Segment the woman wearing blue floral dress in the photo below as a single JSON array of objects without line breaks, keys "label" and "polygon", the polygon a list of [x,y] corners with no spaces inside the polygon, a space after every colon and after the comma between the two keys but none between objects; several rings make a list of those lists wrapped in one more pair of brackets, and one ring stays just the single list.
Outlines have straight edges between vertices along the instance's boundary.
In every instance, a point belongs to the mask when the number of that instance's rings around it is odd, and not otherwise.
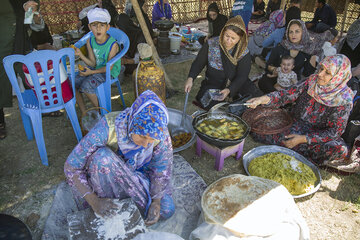
[{"label": "woman wearing blue floral dress", "polygon": [[291,112],[294,122],[291,128],[284,132],[273,135],[264,135],[252,134],[255,140],[268,144],[274,144],[283,146],[290,148],[306,157],[317,165],[324,165],[344,171],[346,171],[345,166],[351,164],[348,158],[349,149],[341,137],[345,130],[348,119],[353,106],[353,100],[354,94],[347,84],[351,76],[351,66],[350,61],[345,55],[337,54],[323,59],[320,63],[320,68],[318,72],[312,75],[305,81],[280,91],[270,93],[261,97],[255,98],[248,100],[250,107],[254,108],[261,104],[266,104],[273,107],[279,107],[290,103],[294,103]]},{"label": "woman wearing blue floral dress", "polygon": [[171,139],[167,127],[169,119],[167,110],[165,106],[156,94],[148,90],[141,94],[130,107],[121,112],[110,113],[101,119],[73,150],[66,161],[64,169],[68,184],[71,186],[77,196],[83,198],[92,208],[94,212],[102,216],[112,215],[115,206],[110,199],[117,199],[132,198],[142,214],[146,215],[145,224],[150,225],[155,223],[160,219],[167,219],[175,212],[174,204],[171,194],[171,181],[173,158]]}]

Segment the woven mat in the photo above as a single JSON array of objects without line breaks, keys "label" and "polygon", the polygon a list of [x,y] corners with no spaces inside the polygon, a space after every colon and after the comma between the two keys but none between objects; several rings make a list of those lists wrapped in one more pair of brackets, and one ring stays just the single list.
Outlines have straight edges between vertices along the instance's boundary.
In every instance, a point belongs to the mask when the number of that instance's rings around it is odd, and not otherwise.
[{"label": "woven mat", "polygon": [[[173,233],[178,235],[185,239],[188,239],[190,233],[197,225],[201,207],[200,202],[201,196],[206,187],[205,183],[203,180],[183,157],[179,155],[174,155],[174,166],[172,182],[174,191],[173,190],[173,195],[176,207],[176,212],[171,218],[165,221],[161,221],[149,228],[152,230]],[[65,182],[61,182],[57,188],[49,216],[45,224],[42,240],[59,239],[68,239],[69,237],[67,215],[78,211],[69,186]]]}]

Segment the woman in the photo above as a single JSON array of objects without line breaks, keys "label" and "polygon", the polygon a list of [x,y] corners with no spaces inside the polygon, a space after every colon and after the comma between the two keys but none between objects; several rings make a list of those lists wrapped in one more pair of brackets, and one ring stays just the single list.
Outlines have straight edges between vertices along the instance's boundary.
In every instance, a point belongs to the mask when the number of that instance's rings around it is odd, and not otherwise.
[{"label": "woman", "polygon": [[349,164],[344,160],[348,153],[348,148],[341,137],[346,127],[347,120],[352,109],[354,92],[346,85],[351,76],[351,65],[349,60],[345,55],[337,54],[323,59],[320,63],[320,68],[317,73],[313,74],[305,81],[286,89],[256,98],[248,100],[252,109],[261,104],[274,107],[279,107],[291,103],[295,103],[291,113],[293,117],[294,122],[291,128],[282,133],[274,135],[253,135],[254,139],[267,144],[276,144],[290,148],[301,154],[318,165],[324,165],[336,168]]},{"label": "woman", "polygon": [[[286,33],[286,38],[277,47],[273,48],[266,65],[266,70],[268,74],[276,75],[276,69],[280,66],[281,58],[282,56],[289,55],[295,59],[295,66],[293,70],[297,75],[299,80],[301,80],[301,75],[308,76],[315,71],[316,63],[316,56],[312,56],[310,55],[314,50],[307,30],[303,21],[296,19],[290,21]],[[267,77],[266,73],[259,81],[259,87],[264,93],[268,93],[276,90],[274,87],[277,77]]]},{"label": "woman", "polygon": [[[118,114],[111,113],[102,118],[86,136],[82,139],[69,156],[65,164],[64,170],[68,182],[78,196],[82,197],[92,208],[94,212],[102,216],[108,216],[112,214],[112,210],[115,206],[110,199],[121,199],[131,197],[141,212],[146,216],[145,223],[149,225],[156,223],[160,218],[167,219],[174,213],[174,205],[171,195],[171,179],[173,158],[171,140],[167,127],[169,118],[166,107],[162,102],[153,92],[148,90],[142,93],[131,106]],[[111,151],[110,147],[117,151]]]},{"label": "woman", "polygon": [[260,25],[260,26],[250,38],[249,36],[249,42],[248,47],[251,55],[260,55],[262,51],[263,47],[262,44],[265,39],[273,32],[277,29],[282,28],[283,28],[284,24],[285,24],[284,17],[284,11],[282,10],[278,10],[271,13],[271,14],[268,21],[267,21]]},{"label": "woman", "polygon": [[205,37],[201,37],[197,40],[203,45],[204,41],[205,42],[210,38],[219,36],[221,31],[226,23],[228,19],[226,15],[220,14],[220,11],[216,2],[214,2],[209,5],[207,12],[208,28],[208,35]]},{"label": "woman", "polygon": [[241,16],[236,16],[228,21],[221,32],[220,37],[211,38],[203,45],[191,67],[185,86],[185,92],[189,92],[191,90],[194,80],[203,69],[206,66],[205,80],[202,81],[200,89],[195,99],[201,104],[203,108],[208,109],[218,102],[218,101],[207,102],[206,98],[209,89],[220,89],[221,97],[219,101],[223,101],[228,96],[235,97],[240,93],[251,93],[251,91],[255,91],[256,87],[248,80],[248,76],[251,65],[251,58],[247,46],[247,36],[244,23]]},{"label": "woman", "polygon": [[171,7],[168,1],[169,0],[157,0],[153,7],[152,16],[152,27],[155,28],[156,28],[154,23],[159,20],[163,20],[166,19],[170,20],[172,18],[172,14]]},{"label": "woman", "polygon": [[[350,59],[352,67],[357,67],[360,63],[360,19],[358,19],[352,23],[348,31],[344,42],[342,47],[341,48],[340,53],[345,55]],[[360,75],[359,73],[354,76]]]}]

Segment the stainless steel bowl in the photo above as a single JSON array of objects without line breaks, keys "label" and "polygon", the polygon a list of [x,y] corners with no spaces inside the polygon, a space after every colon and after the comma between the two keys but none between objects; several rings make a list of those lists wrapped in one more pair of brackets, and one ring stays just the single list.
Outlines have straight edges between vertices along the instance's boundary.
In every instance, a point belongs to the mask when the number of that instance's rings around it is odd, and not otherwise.
[{"label": "stainless steel bowl", "polygon": [[301,198],[312,194],[316,192],[320,187],[322,179],[318,167],[316,166],[304,157],[298,153],[290,149],[283,147],[275,145],[268,145],[264,146],[261,146],[254,148],[248,152],[243,156],[243,166],[246,172],[250,177],[251,175],[248,170],[249,165],[252,160],[267,153],[280,152],[287,155],[292,156],[297,160],[309,166],[313,171],[317,179],[313,190],[307,193],[306,193],[299,195],[293,195],[294,198]]},{"label": "stainless steel bowl", "polygon": [[[196,135],[192,125],[192,117],[188,115],[186,115],[184,127],[190,134],[191,132],[192,137],[189,142],[182,146],[174,149],[173,150],[174,153],[179,152],[191,146],[195,141],[195,139]],[[169,118],[169,122],[168,126],[169,132],[175,127],[180,126],[182,115],[182,111],[176,109],[170,108],[168,108]]]}]

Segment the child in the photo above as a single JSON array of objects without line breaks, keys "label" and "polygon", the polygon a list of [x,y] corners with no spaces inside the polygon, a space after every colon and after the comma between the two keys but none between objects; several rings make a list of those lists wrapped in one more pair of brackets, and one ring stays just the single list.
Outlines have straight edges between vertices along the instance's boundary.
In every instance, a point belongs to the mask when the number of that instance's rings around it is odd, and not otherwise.
[{"label": "child", "polygon": [[[99,8],[95,8],[90,10],[87,14],[89,21],[89,28],[93,35],[88,39],[86,44],[88,52],[88,58],[77,47],[75,50],[75,55],[80,57],[90,67],[85,67],[85,71],[80,71],[80,76],[76,78],[75,84],[76,90],[76,99],[82,114],[86,112],[84,101],[81,93],[85,93],[95,107],[98,107],[98,101],[95,92],[96,88],[102,83],[105,82],[106,63],[114,57],[119,52],[119,47],[115,39],[107,34],[110,27],[109,23],[111,19],[109,12],[105,9]],[[111,75],[114,78],[118,77],[121,69],[121,59],[112,66]]]},{"label": "child", "polygon": [[277,78],[277,82],[274,86],[275,89],[279,90],[290,87],[292,85],[297,83],[297,77],[296,73],[291,70],[295,67],[294,66],[295,59],[288,55],[282,57],[280,67],[276,68],[273,73],[272,75],[268,74],[268,77],[273,77],[278,76]]}]

